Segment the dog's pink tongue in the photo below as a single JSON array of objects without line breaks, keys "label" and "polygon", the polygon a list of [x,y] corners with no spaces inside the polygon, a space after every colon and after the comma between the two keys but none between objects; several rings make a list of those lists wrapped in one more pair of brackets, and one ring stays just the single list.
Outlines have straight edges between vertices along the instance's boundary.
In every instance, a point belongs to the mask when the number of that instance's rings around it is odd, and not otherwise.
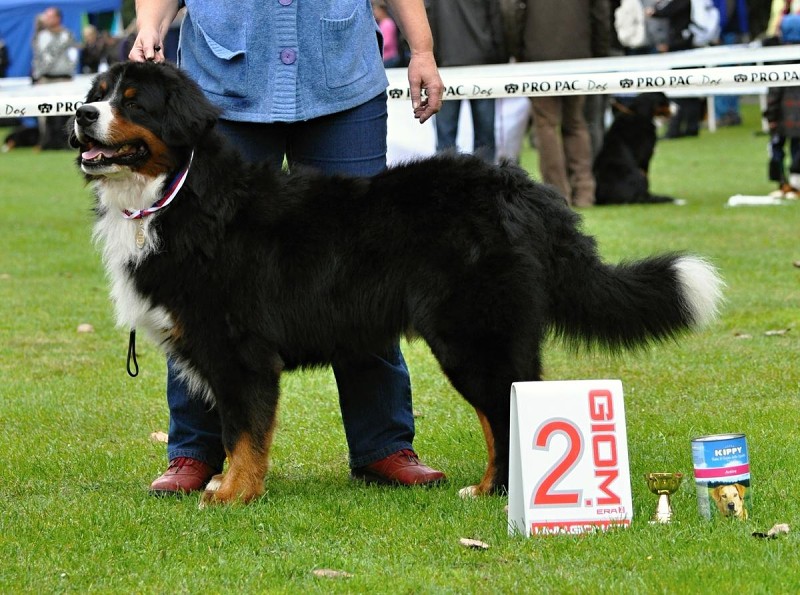
[{"label": "dog's pink tongue", "polygon": [[110,148],[104,147],[95,147],[81,154],[83,160],[91,160],[95,158],[101,154],[105,157],[109,158],[114,155],[114,150]]}]

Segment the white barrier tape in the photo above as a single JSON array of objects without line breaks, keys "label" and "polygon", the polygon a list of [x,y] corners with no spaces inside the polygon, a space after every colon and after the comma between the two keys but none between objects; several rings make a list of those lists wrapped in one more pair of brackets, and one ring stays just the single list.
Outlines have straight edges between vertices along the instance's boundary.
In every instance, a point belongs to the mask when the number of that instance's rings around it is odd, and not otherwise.
[{"label": "white barrier tape", "polygon": [[[441,75],[446,86],[444,100],[530,96],[548,96],[594,94],[634,94],[657,91],[666,92],[673,91],[677,95],[700,95],[740,89],[752,91],[755,85],[760,93],[764,88],[774,86],[800,86],[800,69],[798,64],[753,65],[671,70],[634,70],[622,72],[575,72],[534,76],[535,63],[506,64],[499,68],[485,67],[441,69]],[[89,85],[89,78],[83,77],[73,82],[26,88],[39,91],[37,95],[17,95],[21,89],[0,94],[0,117],[25,117],[71,115],[82,103]],[[389,80],[388,95],[391,100],[409,100],[410,93],[404,69],[393,69],[388,72]],[[551,68],[554,63],[540,63]]]},{"label": "white barrier tape", "polygon": [[[796,64],[788,65],[742,66],[672,70],[579,73],[541,76],[515,76],[511,74],[501,77],[447,76],[443,69],[442,77],[445,84],[445,99],[493,98],[527,96],[531,97],[600,94],[634,94],[659,91],[664,92],[672,91],[689,92],[699,95],[740,88],[784,86],[800,86],[800,67]],[[409,99],[411,94],[408,85],[395,78],[394,85],[390,84],[388,91],[390,99]]]}]

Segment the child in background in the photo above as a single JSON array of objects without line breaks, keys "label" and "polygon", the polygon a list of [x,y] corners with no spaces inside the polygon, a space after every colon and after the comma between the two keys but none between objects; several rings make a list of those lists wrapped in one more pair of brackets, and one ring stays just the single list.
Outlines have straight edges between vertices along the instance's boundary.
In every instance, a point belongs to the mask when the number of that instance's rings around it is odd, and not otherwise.
[{"label": "child in background", "polygon": [[[769,125],[770,141],[769,179],[778,183],[779,188],[770,195],[783,198],[798,198],[800,194],[800,86],[792,87],[774,87],[769,89],[766,109],[763,114]],[[785,44],[793,44],[800,43],[800,14],[785,14],[781,20],[779,28],[781,41]],[[785,158],[785,145],[789,139],[790,155],[789,175],[787,179],[784,162]]]}]

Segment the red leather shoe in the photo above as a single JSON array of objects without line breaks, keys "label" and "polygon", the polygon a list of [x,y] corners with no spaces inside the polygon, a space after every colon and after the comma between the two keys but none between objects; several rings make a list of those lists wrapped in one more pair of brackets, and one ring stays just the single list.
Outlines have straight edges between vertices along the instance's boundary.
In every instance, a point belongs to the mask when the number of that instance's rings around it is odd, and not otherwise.
[{"label": "red leather shoe", "polygon": [[150,485],[149,490],[151,494],[159,496],[181,494],[202,490],[216,473],[212,467],[201,461],[186,457],[177,457],[169,462],[168,469]]},{"label": "red leather shoe", "polygon": [[352,469],[350,474],[353,479],[362,480],[369,484],[395,485],[412,486],[416,485],[427,486],[435,485],[446,481],[445,474],[422,464],[414,451],[409,449],[403,449],[385,458],[366,466]]}]

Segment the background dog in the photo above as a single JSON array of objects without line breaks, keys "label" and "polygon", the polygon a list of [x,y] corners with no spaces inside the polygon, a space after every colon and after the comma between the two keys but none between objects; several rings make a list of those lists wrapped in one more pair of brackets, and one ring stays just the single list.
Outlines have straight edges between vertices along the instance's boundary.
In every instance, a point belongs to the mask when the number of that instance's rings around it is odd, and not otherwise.
[{"label": "background dog", "polygon": [[602,147],[595,160],[593,169],[596,182],[596,204],[655,203],[675,203],[677,199],[667,196],[650,194],[648,172],[657,141],[656,127],[653,120],[658,117],[669,117],[671,113],[670,102],[662,92],[640,94],[627,106],[619,104],[615,109],[615,117],[611,126],[605,134]]},{"label": "background dog", "polygon": [[262,494],[278,404],[280,375],[286,370],[360,359],[365,353],[379,353],[403,335],[423,337],[454,387],[475,407],[486,438],[489,461],[483,479],[464,494],[483,494],[506,489],[508,477],[511,383],[542,379],[541,347],[549,332],[579,343],[620,349],[670,338],[715,318],[722,283],[711,265],[694,256],[667,254],[615,266],[603,263],[592,239],[579,231],[579,218],[553,190],[532,182],[524,171],[512,165],[493,166],[471,156],[444,155],[394,168],[372,178],[332,177],[298,169],[287,174],[266,165],[248,164],[215,131],[217,112],[194,82],[173,66],[149,63],[120,63],[97,77],[75,118],[73,143],[81,148],[77,161],[95,193],[95,238],[101,244],[120,326],[145,330],[174,360],[194,389],[217,405],[229,464],[227,472],[209,484],[202,502],[248,501]]}]

